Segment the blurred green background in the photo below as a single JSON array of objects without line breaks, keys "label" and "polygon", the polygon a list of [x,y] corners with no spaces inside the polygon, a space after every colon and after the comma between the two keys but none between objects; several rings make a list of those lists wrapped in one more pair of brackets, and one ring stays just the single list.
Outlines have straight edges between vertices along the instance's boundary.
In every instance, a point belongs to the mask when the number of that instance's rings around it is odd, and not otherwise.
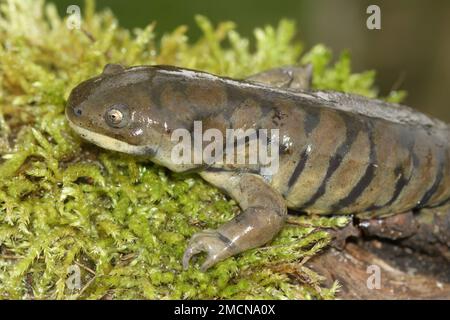
[{"label": "blurred green background", "polygon": [[[254,27],[277,23],[283,16],[297,21],[298,36],[307,49],[318,43],[323,43],[332,49],[336,55],[342,50],[349,49],[355,71],[370,69],[378,70],[377,82],[381,95],[385,95],[392,89],[403,89],[408,91],[408,96],[404,103],[425,112],[450,122],[450,0],[444,0],[388,0],[382,1],[360,0],[232,0],[222,1],[200,0],[153,0],[149,1],[127,0],[97,0],[97,9],[110,8],[119,19],[121,25],[130,28],[146,26],[149,22],[157,21],[157,32],[161,35],[181,24],[188,25],[191,38],[195,39],[200,33],[193,20],[194,14],[203,14],[216,23],[220,21],[229,20],[236,22],[240,33],[251,37]],[[367,30],[366,25],[367,14],[366,9],[371,3],[381,7],[381,30]],[[73,0],[60,0],[54,1],[61,15],[65,15],[67,6],[77,4],[83,9],[84,2]]]}]

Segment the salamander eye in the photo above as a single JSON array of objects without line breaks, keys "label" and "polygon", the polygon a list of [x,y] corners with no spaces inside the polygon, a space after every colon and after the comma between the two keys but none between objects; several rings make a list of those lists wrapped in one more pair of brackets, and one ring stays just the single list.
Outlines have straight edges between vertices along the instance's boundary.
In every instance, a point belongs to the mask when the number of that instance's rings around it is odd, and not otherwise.
[{"label": "salamander eye", "polygon": [[129,118],[129,114],[127,106],[120,104],[119,104],[111,106],[106,112],[105,115],[105,120],[109,126],[116,128],[121,128],[127,125],[128,123]]}]

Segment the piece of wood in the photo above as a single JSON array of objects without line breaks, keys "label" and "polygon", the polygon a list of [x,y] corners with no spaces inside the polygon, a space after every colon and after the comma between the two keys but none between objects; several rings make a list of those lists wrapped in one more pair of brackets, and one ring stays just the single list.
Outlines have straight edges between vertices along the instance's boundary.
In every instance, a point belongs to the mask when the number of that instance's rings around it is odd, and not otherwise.
[{"label": "piece of wood", "polygon": [[[331,285],[333,281],[338,280],[342,287],[337,297],[341,299],[450,299],[450,284],[432,275],[414,273],[415,269],[402,270],[395,266],[393,262],[387,260],[372,252],[364,246],[353,243],[348,243],[344,250],[340,251],[330,247],[321,254],[310,260],[306,265],[327,278],[327,285]],[[380,288],[373,288],[373,282],[369,280],[368,286],[368,278],[374,274],[369,268],[369,266],[375,266],[379,267],[380,273]],[[411,252],[412,256],[417,253]],[[446,271],[450,271],[448,267]]]}]

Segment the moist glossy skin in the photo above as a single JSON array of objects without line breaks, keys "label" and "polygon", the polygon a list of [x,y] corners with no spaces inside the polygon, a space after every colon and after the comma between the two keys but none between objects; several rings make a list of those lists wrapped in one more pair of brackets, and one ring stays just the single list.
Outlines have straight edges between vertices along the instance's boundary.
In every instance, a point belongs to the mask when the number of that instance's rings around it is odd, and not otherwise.
[{"label": "moist glossy skin", "polygon": [[[224,258],[268,242],[282,228],[288,208],[319,214],[356,214],[360,216],[380,216],[405,212],[416,208],[437,206],[450,200],[450,133],[448,125],[405,107],[334,92],[304,92],[310,70],[290,67],[271,70],[254,76],[248,82],[217,77],[206,73],[165,66],[123,68],[116,65],[107,65],[102,75],[82,83],[72,91],[67,105],[66,114],[71,126],[86,139],[104,148],[134,154],[149,155],[153,161],[175,171],[197,170],[203,178],[223,190],[240,204],[243,213],[217,230],[201,232],[192,238],[182,262],[186,268],[191,257],[202,250],[209,254],[202,268],[207,268]],[[176,164],[171,161],[171,151],[176,143],[169,140],[173,130],[183,128],[192,131],[195,120],[202,120],[203,129],[216,128],[225,134],[226,129],[280,129],[279,170],[272,176],[262,176],[261,165],[234,165]]]}]

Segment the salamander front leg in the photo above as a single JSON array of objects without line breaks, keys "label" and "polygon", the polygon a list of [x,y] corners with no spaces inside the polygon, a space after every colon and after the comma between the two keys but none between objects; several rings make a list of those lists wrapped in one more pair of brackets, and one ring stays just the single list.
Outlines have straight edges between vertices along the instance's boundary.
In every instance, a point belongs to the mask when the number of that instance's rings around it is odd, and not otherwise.
[{"label": "salamander front leg", "polygon": [[239,253],[252,248],[258,247],[270,241],[280,230],[283,226],[287,213],[287,208],[281,195],[264,182],[264,180],[258,176],[244,174],[238,181],[240,192],[234,192],[234,197],[238,202],[243,210],[240,214],[230,221],[221,226],[216,230],[205,230],[194,235],[191,239],[183,257],[183,267],[187,270],[191,257],[201,252],[207,252],[207,257],[200,270],[204,271],[218,262]]}]

